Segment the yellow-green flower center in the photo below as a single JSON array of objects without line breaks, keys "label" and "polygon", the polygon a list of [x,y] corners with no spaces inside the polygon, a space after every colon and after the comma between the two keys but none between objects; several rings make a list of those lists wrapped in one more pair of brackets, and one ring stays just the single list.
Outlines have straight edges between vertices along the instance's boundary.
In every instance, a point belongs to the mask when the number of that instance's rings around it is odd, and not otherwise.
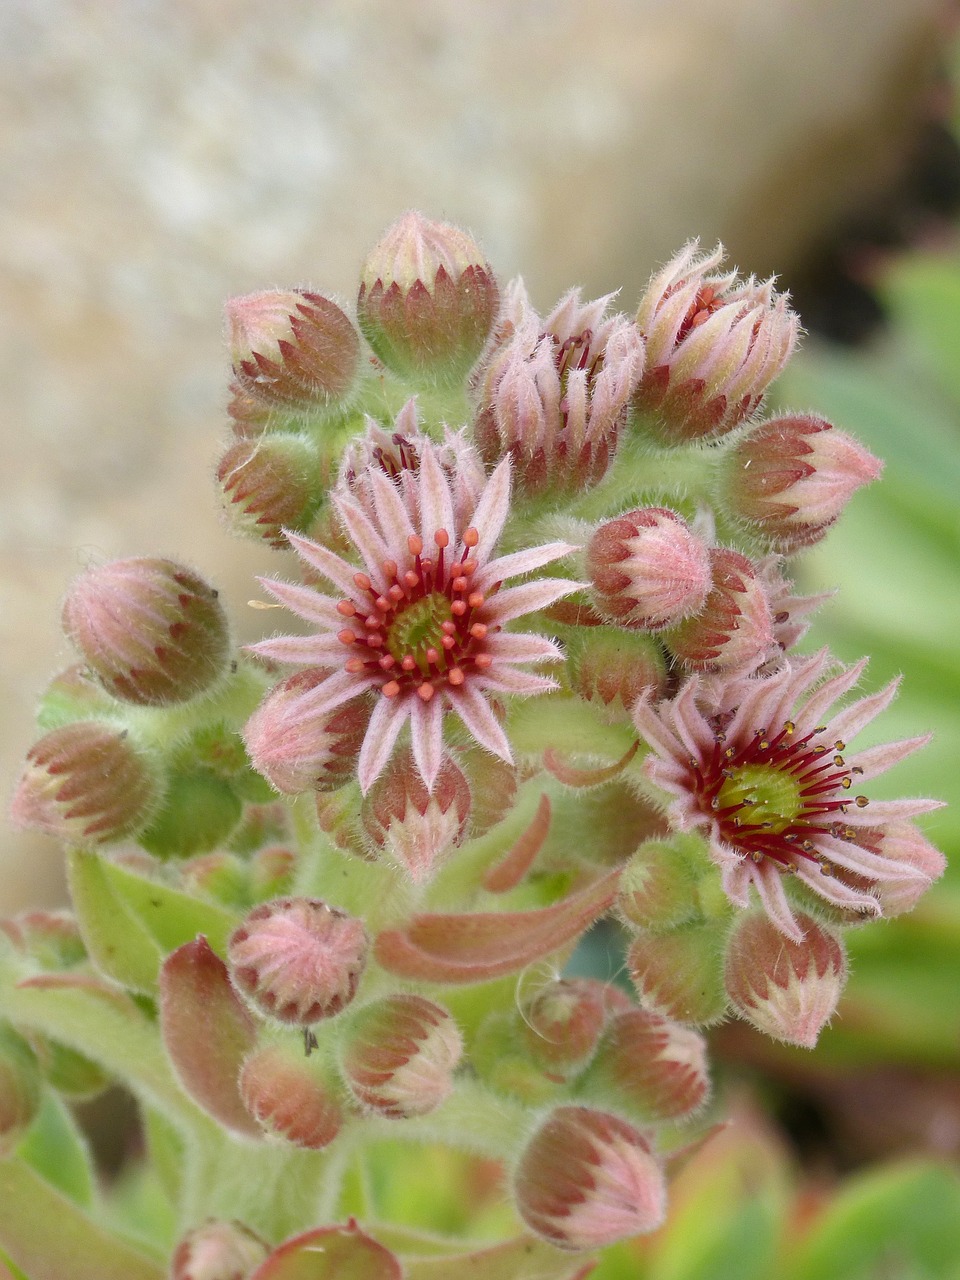
[{"label": "yellow-green flower center", "polygon": [[746,764],[731,769],[717,792],[716,807],[720,812],[741,805],[736,811],[734,821],[739,824],[764,826],[770,833],[778,834],[787,829],[797,818],[804,806],[801,785],[795,776],[774,766],[759,764]]},{"label": "yellow-green flower center", "polygon": [[406,655],[411,655],[420,667],[429,663],[428,651],[442,652],[446,632],[442,624],[452,622],[454,617],[450,600],[445,593],[433,592],[399,611],[387,630],[386,646],[390,654],[400,663]]}]

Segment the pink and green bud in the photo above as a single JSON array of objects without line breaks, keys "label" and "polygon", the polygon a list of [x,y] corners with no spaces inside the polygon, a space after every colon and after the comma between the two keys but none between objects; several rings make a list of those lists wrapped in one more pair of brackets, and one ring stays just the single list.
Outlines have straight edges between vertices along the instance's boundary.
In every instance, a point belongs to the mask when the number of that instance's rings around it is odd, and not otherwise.
[{"label": "pink and green bud", "polygon": [[192,771],[178,771],[169,777],[161,805],[154,814],[149,824],[138,836],[138,843],[156,857],[162,859],[187,859],[213,850],[227,841],[241,820],[243,805],[235,787],[210,769],[197,768]]},{"label": "pink and green bud", "polygon": [[728,998],[722,981],[722,959],[726,936],[725,926],[716,924],[692,924],[664,933],[642,933],[634,938],[627,955],[627,965],[640,1001],[644,1008],[676,1021],[696,1025],[709,1025],[722,1019],[727,1012]]},{"label": "pink and green bud", "polygon": [[25,1040],[5,1024],[0,1023],[0,1159],[12,1154],[39,1111],[42,1089],[40,1073],[35,1055]]},{"label": "pink and green bud", "polygon": [[40,910],[20,914],[15,917],[0,920],[0,931],[5,934],[17,950],[29,956],[46,971],[61,971],[73,968],[86,960],[87,954],[75,915],[65,910]]},{"label": "pink and green bud", "polygon": [[712,585],[701,610],[672,628],[664,637],[669,649],[687,667],[697,671],[727,673],[752,669],[759,665],[774,643],[773,615],[765,586],[754,565],[742,554],[729,548],[715,547],[710,552]]},{"label": "pink and green bud", "polygon": [[821,1032],[835,1011],[846,980],[847,968],[843,945],[837,936],[808,916],[798,912],[796,918],[803,935],[799,942],[789,938],[764,913],[756,912],[740,917],[729,941],[724,967],[726,989],[737,1014],[774,1039],[813,1049]]},{"label": "pink and green bud", "polygon": [[820,540],[859,488],[877,479],[883,464],[851,436],[834,428],[826,419],[813,415],[787,415],[766,421],[751,429],[727,454],[720,475],[720,498],[731,514],[759,531],[777,551],[789,555]]},{"label": "pink and green bud", "polygon": [[591,1250],[658,1228],[663,1221],[666,1208],[666,1187],[662,1169],[642,1133],[624,1120],[608,1112],[582,1106],[557,1107],[534,1134],[523,1153],[514,1176],[514,1194],[519,1213],[531,1231],[562,1249]]},{"label": "pink and green bud", "polygon": [[512,457],[515,482],[525,494],[571,492],[597,484],[612,463],[626,419],[628,406],[642,372],[644,352],[638,327],[621,315],[606,316],[609,297],[583,303],[577,290],[569,292],[546,319],[540,320],[519,284],[514,286],[509,303],[511,313],[502,339],[487,358],[479,376],[480,398],[475,430],[481,452],[490,464],[507,454]]},{"label": "pink and green bud", "polygon": [[[233,298],[226,304],[225,311],[232,362],[240,390],[266,407],[297,412],[310,412],[336,406],[346,398],[356,379],[360,361],[360,341],[352,321],[336,304],[318,293],[295,289],[266,291]],[[242,406],[235,418],[243,419]]]},{"label": "pink and green bud", "polygon": [[357,307],[358,322],[364,335],[386,367],[403,376],[435,382],[453,382],[465,375],[481,355],[499,310],[499,289],[493,272],[475,241],[463,230],[410,211],[389,228],[363,265]]},{"label": "pink and green bud", "polygon": [[786,296],[776,294],[770,280],[758,283],[753,277],[738,282],[737,272],[715,273],[724,258],[721,245],[710,254],[698,254],[697,242],[690,242],[650,281],[635,319],[647,342],[646,368],[634,401],[647,427],[663,442],[677,444],[725,433],[756,412],[767,389],[786,364],[800,335],[799,317],[791,310]]},{"label": "pink and green bud", "polygon": [[580,1068],[591,1058],[609,1014],[627,1001],[623,993],[611,985],[592,979],[556,979],[544,986],[521,1010],[523,1041],[531,1056],[545,1071],[561,1079]]},{"label": "pink and green bud", "polygon": [[417,769],[410,748],[400,748],[392,757],[365,797],[361,809],[361,819],[365,832],[378,852],[397,865],[417,884],[429,882],[465,835],[471,808],[471,793],[464,774],[448,755],[444,756],[432,790],[428,789]]},{"label": "pink and green bud", "polygon": [[619,624],[653,631],[674,625],[702,610],[712,585],[710,548],[674,510],[654,507],[633,510],[599,526],[588,545],[586,556],[587,569],[599,611]]},{"label": "pink and green bud", "polygon": [[134,744],[128,733],[112,724],[93,721],[81,721],[52,730],[28,751],[25,769],[12,798],[11,817],[16,825],[37,830],[73,844],[106,844],[132,836],[144,826],[156,806],[160,789],[157,772],[148,756]]},{"label": "pink and green bud", "polygon": [[247,906],[249,901],[248,894],[249,880],[247,863],[235,855],[221,850],[191,858],[181,865],[180,871],[183,885],[192,893],[231,906]]},{"label": "pink and green bud", "polygon": [[452,1017],[442,1006],[417,994],[391,995],[364,1007],[352,1018],[342,1043],[341,1069],[354,1096],[361,1105],[389,1118],[401,1119],[428,1114],[437,1108],[449,1095],[453,1087],[453,1073],[462,1055],[462,1037]]},{"label": "pink and green bud", "polygon": [[218,464],[216,475],[224,511],[233,531],[241,535],[264,541],[278,549],[286,549],[288,545],[283,529],[305,532],[323,499],[329,480],[324,478],[320,454],[314,442],[302,435],[277,433],[254,439],[237,440],[229,446]]},{"label": "pink and green bud", "polygon": [[216,591],[190,569],[171,560],[156,558],[131,558],[91,568],[73,583],[63,606],[64,631],[104,688],[116,698],[142,706],[161,706],[184,702],[210,690],[226,671],[231,646],[226,616]]},{"label": "pink and green bud", "polygon": [[560,1083],[556,1076],[547,1074],[532,1058],[522,1031],[522,1023],[516,1012],[496,1011],[487,1015],[471,1039],[469,1054],[470,1068],[485,1085],[502,1094],[518,1100],[531,1108],[551,1103],[556,1097]]},{"label": "pink and green bud", "polygon": [[322,687],[331,674],[324,668],[310,667],[291,676],[275,687],[246,724],[243,736],[253,765],[279,792],[295,795],[307,791],[336,791],[355,776],[358,757],[370,720],[371,704],[363,695],[331,707]]},{"label": "pink and green bud", "polygon": [[628,926],[654,933],[669,931],[694,919],[699,911],[696,883],[691,864],[704,845],[698,837],[679,834],[667,840],[650,839],[644,842],[626,865],[621,876],[617,902],[618,910]]},{"label": "pink and green bud", "polygon": [[276,1046],[266,1046],[254,1050],[244,1061],[239,1077],[239,1089],[244,1105],[266,1134],[298,1147],[317,1150],[327,1146],[338,1136],[343,1120],[343,1113],[334,1089],[321,1068],[298,1046],[295,1053]]},{"label": "pink and green bud", "polygon": [[41,696],[36,716],[38,728],[47,731],[78,720],[109,716],[116,711],[115,704],[81,662],[66,669],[53,678]]},{"label": "pink and green bud", "polygon": [[253,1232],[238,1222],[210,1220],[188,1232],[180,1241],[174,1251],[171,1263],[171,1280],[247,1280],[268,1254],[268,1246]]},{"label": "pink and green bud", "polygon": [[354,997],[367,960],[368,937],[361,921],[315,898],[282,897],[255,907],[230,937],[227,952],[231,975],[236,986],[264,1016],[287,1024],[308,1025],[339,1013]]},{"label": "pink and green bud", "polygon": [[618,1014],[610,1023],[581,1085],[588,1095],[620,1108],[639,1123],[648,1124],[687,1119],[706,1103],[710,1091],[705,1040],[697,1032],[650,1011],[634,1008]]},{"label": "pink and green bud", "polygon": [[563,638],[567,661],[567,673],[573,692],[617,719],[629,712],[640,696],[646,693],[657,699],[667,691],[667,668],[664,653],[658,641],[651,636],[614,626],[583,626],[566,633]]}]

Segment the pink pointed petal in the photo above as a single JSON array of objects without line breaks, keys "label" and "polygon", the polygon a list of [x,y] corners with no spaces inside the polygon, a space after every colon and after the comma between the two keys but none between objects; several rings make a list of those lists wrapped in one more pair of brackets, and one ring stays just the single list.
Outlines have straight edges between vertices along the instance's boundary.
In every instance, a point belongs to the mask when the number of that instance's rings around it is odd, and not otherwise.
[{"label": "pink pointed petal", "polygon": [[828,680],[813,693],[796,716],[799,732],[808,733],[821,723],[823,716],[836,701],[856,685],[867,666],[868,659],[864,658],[857,663]]},{"label": "pink pointed petal", "polygon": [[508,514],[511,484],[510,458],[505,456],[491,475],[468,523],[477,530],[479,537],[477,551],[478,563],[483,564],[489,557],[500,536]]},{"label": "pink pointed petal", "polygon": [[356,569],[340,557],[321,545],[289,530],[284,530],[285,535],[291,545],[303,559],[350,598],[357,592],[354,580]]},{"label": "pink pointed petal", "polygon": [[490,598],[485,605],[485,620],[500,624],[547,607],[564,596],[582,589],[584,584],[564,579],[541,579],[502,590]]},{"label": "pink pointed petal", "polygon": [[694,677],[686,683],[674,701],[671,718],[678,737],[690,756],[699,758],[704,751],[712,748],[714,737],[709,725],[697,707],[696,698],[700,682]]},{"label": "pink pointed petal", "polygon": [[830,717],[830,733],[842,739],[851,740],[893,701],[899,689],[900,679],[896,678],[876,694],[862,698]]},{"label": "pink pointed petal", "polygon": [[450,703],[476,741],[496,755],[512,764],[512,756],[508,739],[485,699],[476,689],[468,686],[463,686],[455,695],[450,695]]},{"label": "pink pointed petal", "polygon": [[579,549],[575,545],[564,542],[554,542],[534,548],[506,555],[490,561],[481,567],[475,578],[477,589],[486,591],[495,583],[503,582],[513,577],[526,574],[571,553]]},{"label": "pink pointed petal", "polygon": [[488,641],[489,651],[495,655],[496,659],[514,663],[549,661],[555,661],[563,658],[563,653],[554,642],[544,637],[530,633],[515,633],[504,632],[491,636]]},{"label": "pink pointed petal", "polygon": [[633,708],[632,718],[642,738],[652,747],[662,752],[667,762],[675,759],[682,751],[682,744],[674,732],[665,725],[652,705],[648,695],[644,693]]},{"label": "pink pointed petal", "polygon": [[[822,851],[830,862],[872,880],[893,878],[898,879],[926,879],[924,872],[918,868],[864,848],[852,842],[836,838],[828,834],[822,834],[817,841],[818,851]],[[821,874],[821,878],[827,881],[831,878]]]},{"label": "pink pointed petal", "polygon": [[792,911],[785,892],[782,873],[773,863],[765,860],[762,864],[751,864],[748,870],[752,882],[756,888],[766,914],[779,931],[795,942],[802,942],[804,934]]},{"label": "pink pointed petal", "polygon": [[268,593],[298,616],[306,621],[337,630],[341,629],[345,620],[337,611],[337,601],[310,588],[300,585],[262,577],[257,580]]},{"label": "pink pointed petal", "polygon": [[362,557],[371,579],[378,584],[382,584],[384,576],[382,567],[385,561],[396,559],[406,551],[405,547],[399,548],[389,547],[379,532],[357,503],[350,497],[338,493],[335,499],[335,503],[349,535]]},{"label": "pink pointed petal", "polygon": [[746,909],[750,904],[750,887],[752,880],[748,865],[741,857],[721,846],[711,844],[710,852],[716,862],[720,865],[722,887],[727,897],[734,905]]},{"label": "pink pointed petal", "polygon": [[246,647],[249,652],[280,663],[315,666],[339,665],[344,657],[344,647],[335,636],[317,634],[306,636],[283,636],[271,638]]},{"label": "pink pointed petal", "polygon": [[548,676],[538,676],[528,671],[518,671],[512,667],[501,666],[493,675],[486,675],[477,681],[477,688],[490,693],[516,693],[526,697],[532,697],[539,693],[553,693],[560,688],[559,683]]},{"label": "pink pointed petal", "polygon": [[455,530],[453,503],[449,485],[437,459],[434,447],[427,443],[422,450],[419,477],[421,536],[426,547],[433,548],[435,532],[446,530],[453,537]]},{"label": "pink pointed petal", "polygon": [[411,746],[415,762],[429,793],[433,788],[443,759],[442,732],[443,707],[441,696],[436,693],[426,704],[417,696],[411,703],[410,717],[411,725]]},{"label": "pink pointed petal", "polygon": [[409,699],[401,696],[392,699],[381,696],[378,700],[370,719],[358,759],[358,779],[362,793],[366,794],[387,763],[402,728],[410,713]]},{"label": "pink pointed petal", "polygon": [[848,767],[858,772],[858,782],[862,782],[886,772],[915,751],[926,745],[931,739],[932,735],[926,734],[917,737],[879,745],[847,757]]},{"label": "pink pointed petal", "polygon": [[944,807],[945,802],[929,798],[904,798],[895,800],[872,800],[862,810],[851,805],[843,815],[843,822],[852,826],[881,826],[888,822],[912,818]]},{"label": "pink pointed petal", "polygon": [[390,972],[413,980],[444,983],[475,983],[516,972],[572,942],[614,903],[620,873],[617,869],[549,907],[525,912],[470,913],[459,915],[429,914],[415,917],[402,929],[385,931],[376,938],[375,951],[379,963]]},{"label": "pink pointed petal", "polygon": [[869,892],[855,889],[838,879],[824,876],[816,865],[803,862],[798,864],[796,871],[797,879],[807,885],[821,898],[839,907],[877,916],[881,914],[880,904]]},{"label": "pink pointed petal", "polygon": [[385,474],[373,469],[370,473],[370,480],[377,517],[387,543],[392,547],[403,548],[407,547],[407,540],[416,533],[412,520],[395,484]]},{"label": "pink pointed petal", "polygon": [[551,804],[548,796],[544,794],[540,798],[537,810],[530,824],[500,861],[487,869],[482,881],[483,888],[490,892],[499,893],[508,891],[517,886],[528,872],[548,836],[551,819]]},{"label": "pink pointed petal", "polygon": [[816,682],[833,661],[827,649],[823,648],[811,657],[797,659],[792,665],[788,676],[750,681],[751,691],[743,701],[728,729],[728,735],[731,739],[745,729],[750,736],[760,728],[773,732],[792,716],[800,696]]}]

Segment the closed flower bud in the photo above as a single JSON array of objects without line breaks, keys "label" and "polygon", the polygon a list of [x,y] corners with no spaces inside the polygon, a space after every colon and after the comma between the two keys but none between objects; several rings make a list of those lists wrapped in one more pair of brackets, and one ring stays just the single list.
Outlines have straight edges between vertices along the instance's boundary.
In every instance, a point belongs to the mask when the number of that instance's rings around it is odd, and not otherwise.
[{"label": "closed flower bud", "polygon": [[67,970],[83,962],[88,956],[75,916],[67,910],[39,910],[20,914],[15,917],[0,921],[0,931],[4,932],[18,950],[28,955],[45,970]]},{"label": "closed flower bud", "polygon": [[653,637],[634,631],[626,631],[619,627],[591,626],[571,630],[562,636],[567,657],[567,674],[573,691],[618,719],[631,709],[641,694],[648,693],[657,699],[666,691],[667,665],[663,650]]},{"label": "closed flower bud", "polygon": [[320,453],[312,441],[300,435],[286,433],[236,441],[227,448],[218,465],[216,474],[225,513],[233,530],[241,535],[264,541],[279,550],[288,546],[283,530],[305,531],[323,499],[327,484],[322,473]]},{"label": "closed flower bud", "polygon": [[289,677],[273,689],[244,727],[244,739],[253,765],[277,790],[289,795],[309,791],[335,791],[355,776],[357,759],[370,718],[371,705],[363,695],[329,708],[316,691],[331,674],[326,669],[310,667]]},{"label": "closed flower bud", "polygon": [[628,925],[655,933],[668,931],[693,919],[698,913],[697,890],[691,865],[703,843],[699,838],[678,834],[667,840],[648,840],[643,843],[625,866],[619,882],[617,906],[622,917]]},{"label": "closed flower bud", "polygon": [[345,1079],[357,1100],[365,1107],[391,1118],[406,1118],[428,1114],[445,1100],[453,1088],[453,1072],[462,1054],[462,1040],[454,1019],[442,1006],[417,994],[390,995],[363,1008],[352,1018],[342,1043],[342,1068]]},{"label": "closed flower bud", "polygon": [[342,1110],[330,1082],[324,1076],[323,1069],[299,1049],[295,1055],[277,1046],[266,1046],[254,1050],[245,1060],[239,1074],[239,1092],[245,1107],[266,1133],[298,1147],[317,1150],[326,1147],[338,1135],[343,1119]]},{"label": "closed flower bud", "polygon": [[679,515],[669,509],[653,507],[631,511],[599,526],[587,547],[587,568],[600,612],[622,625],[654,630],[673,625],[701,611],[712,585],[710,553],[706,544]]},{"label": "closed flower bud", "polygon": [[304,290],[277,290],[251,294],[229,300],[225,309],[229,344],[236,377],[241,391],[265,405],[301,413],[337,405],[349,394],[359,368],[360,342],[351,320],[335,303],[319,294]]},{"label": "closed flower bud", "polygon": [[546,984],[521,1010],[524,1041],[531,1055],[543,1069],[562,1078],[588,1061],[597,1043],[608,1014],[619,1005],[623,994],[610,985],[593,979],[557,979]]},{"label": "closed flower bud", "polygon": [[298,862],[297,853],[291,848],[274,845],[259,850],[248,862],[248,874],[250,894],[254,902],[269,898],[287,894],[292,883]]},{"label": "closed flower bud", "polygon": [[317,899],[285,897],[262,904],[250,912],[229,939],[227,954],[232,980],[260,1012],[281,1022],[306,1025],[336,1014],[353,999],[367,959],[368,939],[361,921]]},{"label": "closed flower bud", "polygon": [[66,669],[53,678],[41,696],[37,711],[37,725],[40,730],[47,731],[78,720],[111,715],[116,709],[114,702],[81,662]]},{"label": "closed flower bud", "polygon": [[650,1011],[635,1008],[618,1014],[609,1024],[581,1086],[587,1095],[613,1104],[642,1124],[685,1119],[702,1107],[710,1093],[705,1041],[697,1032]]},{"label": "closed flower bud", "polygon": [[465,376],[481,354],[499,309],[499,290],[492,270],[474,240],[462,230],[411,211],[393,224],[369,256],[363,268],[357,306],[358,324],[374,351],[388,368],[402,375],[431,382],[454,381]]},{"label": "closed flower bud", "polygon": [[756,528],[779,552],[789,554],[818,541],[836,520],[858,488],[878,478],[883,464],[853,438],[815,415],[787,415],[762,422],[739,441],[726,457],[720,475],[720,499],[735,517]]},{"label": "closed flower bud", "polygon": [[38,1112],[41,1099],[41,1080],[35,1056],[27,1043],[7,1025],[0,1023],[0,1158],[7,1157],[14,1151]]},{"label": "closed flower bud", "polygon": [[611,1113],[582,1106],[557,1107],[534,1134],[523,1153],[514,1176],[515,1201],[522,1219],[533,1232],[562,1249],[589,1250],[656,1229],[663,1221],[667,1202],[664,1175],[644,1136],[630,1124]]},{"label": "closed flower bud", "polygon": [[188,1232],[179,1242],[174,1252],[171,1265],[171,1280],[246,1280],[267,1256],[268,1246],[242,1223],[210,1220]]},{"label": "closed flower bud", "polygon": [[71,843],[103,844],[121,840],[136,833],[145,824],[157,802],[159,791],[158,777],[148,757],[132,742],[127,732],[105,722],[81,721],[53,730],[37,742],[27,754],[26,767],[12,798],[11,818],[19,826],[33,828]]},{"label": "closed flower bud", "polygon": [[503,760],[481,747],[473,746],[461,751],[459,758],[471,791],[470,832],[473,836],[482,835],[503,819],[514,806],[520,778],[517,767]]},{"label": "closed flower bud", "polygon": [[726,1014],[728,1002],[721,973],[726,927],[712,924],[692,924],[662,934],[641,933],[634,938],[627,955],[627,966],[641,1003],[645,1008],[677,1021],[697,1025],[707,1025],[717,1022]]},{"label": "closed flower bud", "polygon": [[665,637],[666,643],[675,656],[689,668],[706,672],[730,672],[750,669],[760,664],[774,642],[773,617],[766,589],[753,564],[739,552],[726,548],[713,548],[710,553],[712,585],[701,611],[672,628]]},{"label": "closed flower bud", "polygon": [[724,258],[721,245],[710,254],[698,254],[697,242],[690,242],[650,281],[641,301],[636,318],[647,344],[647,365],[634,401],[648,429],[669,444],[725,433],[757,411],[767,389],[788,361],[799,335],[799,319],[789,306],[786,296],[776,294],[770,280],[758,283],[753,277],[738,282],[737,272],[714,273]]},{"label": "closed flower bud", "polygon": [[392,757],[365,797],[361,809],[361,820],[365,831],[376,847],[405,871],[416,884],[429,881],[464,835],[470,811],[470,789],[462,772],[449,756],[445,756],[432,789],[428,791],[408,748],[401,748]]},{"label": "closed flower bud", "polygon": [[835,1011],[848,974],[845,955],[840,939],[804,913],[796,913],[797,922],[804,935],[799,942],[789,938],[762,912],[741,916],[730,939],[725,960],[725,985],[736,1013],[774,1039],[813,1049],[820,1033]]},{"label": "closed flower bud", "polygon": [[230,645],[227,621],[216,591],[191,570],[171,560],[155,558],[131,558],[91,568],[73,583],[63,606],[63,629],[102,686],[115,697],[142,706],[159,706],[183,702],[210,689],[226,670]]}]

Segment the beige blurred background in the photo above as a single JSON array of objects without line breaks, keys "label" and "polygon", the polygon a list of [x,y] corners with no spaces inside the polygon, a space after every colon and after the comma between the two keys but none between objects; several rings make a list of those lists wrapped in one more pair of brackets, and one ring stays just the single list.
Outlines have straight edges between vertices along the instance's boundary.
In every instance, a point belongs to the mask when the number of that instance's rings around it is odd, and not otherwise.
[{"label": "beige blurred background", "polygon": [[[189,560],[223,589],[247,636],[261,620],[245,608],[252,572],[279,566],[277,556],[229,539],[219,526],[210,475],[222,436],[227,372],[220,331],[221,301],[231,293],[307,282],[350,301],[363,253],[396,215],[410,205],[472,228],[504,275],[523,271],[535,299],[546,307],[572,282],[598,293],[621,285],[629,308],[652,267],[691,235],[724,240],[743,269],[797,274],[849,215],[883,201],[939,97],[938,76],[951,25],[945,0],[532,0],[280,0],[270,7],[253,0],[0,0],[0,644],[0,803],[4,812],[21,755],[31,740],[34,699],[48,677],[71,658],[56,626],[66,582],[85,564],[123,555],[159,552]],[[0,909],[56,901],[62,892],[56,847],[5,827]]]}]

